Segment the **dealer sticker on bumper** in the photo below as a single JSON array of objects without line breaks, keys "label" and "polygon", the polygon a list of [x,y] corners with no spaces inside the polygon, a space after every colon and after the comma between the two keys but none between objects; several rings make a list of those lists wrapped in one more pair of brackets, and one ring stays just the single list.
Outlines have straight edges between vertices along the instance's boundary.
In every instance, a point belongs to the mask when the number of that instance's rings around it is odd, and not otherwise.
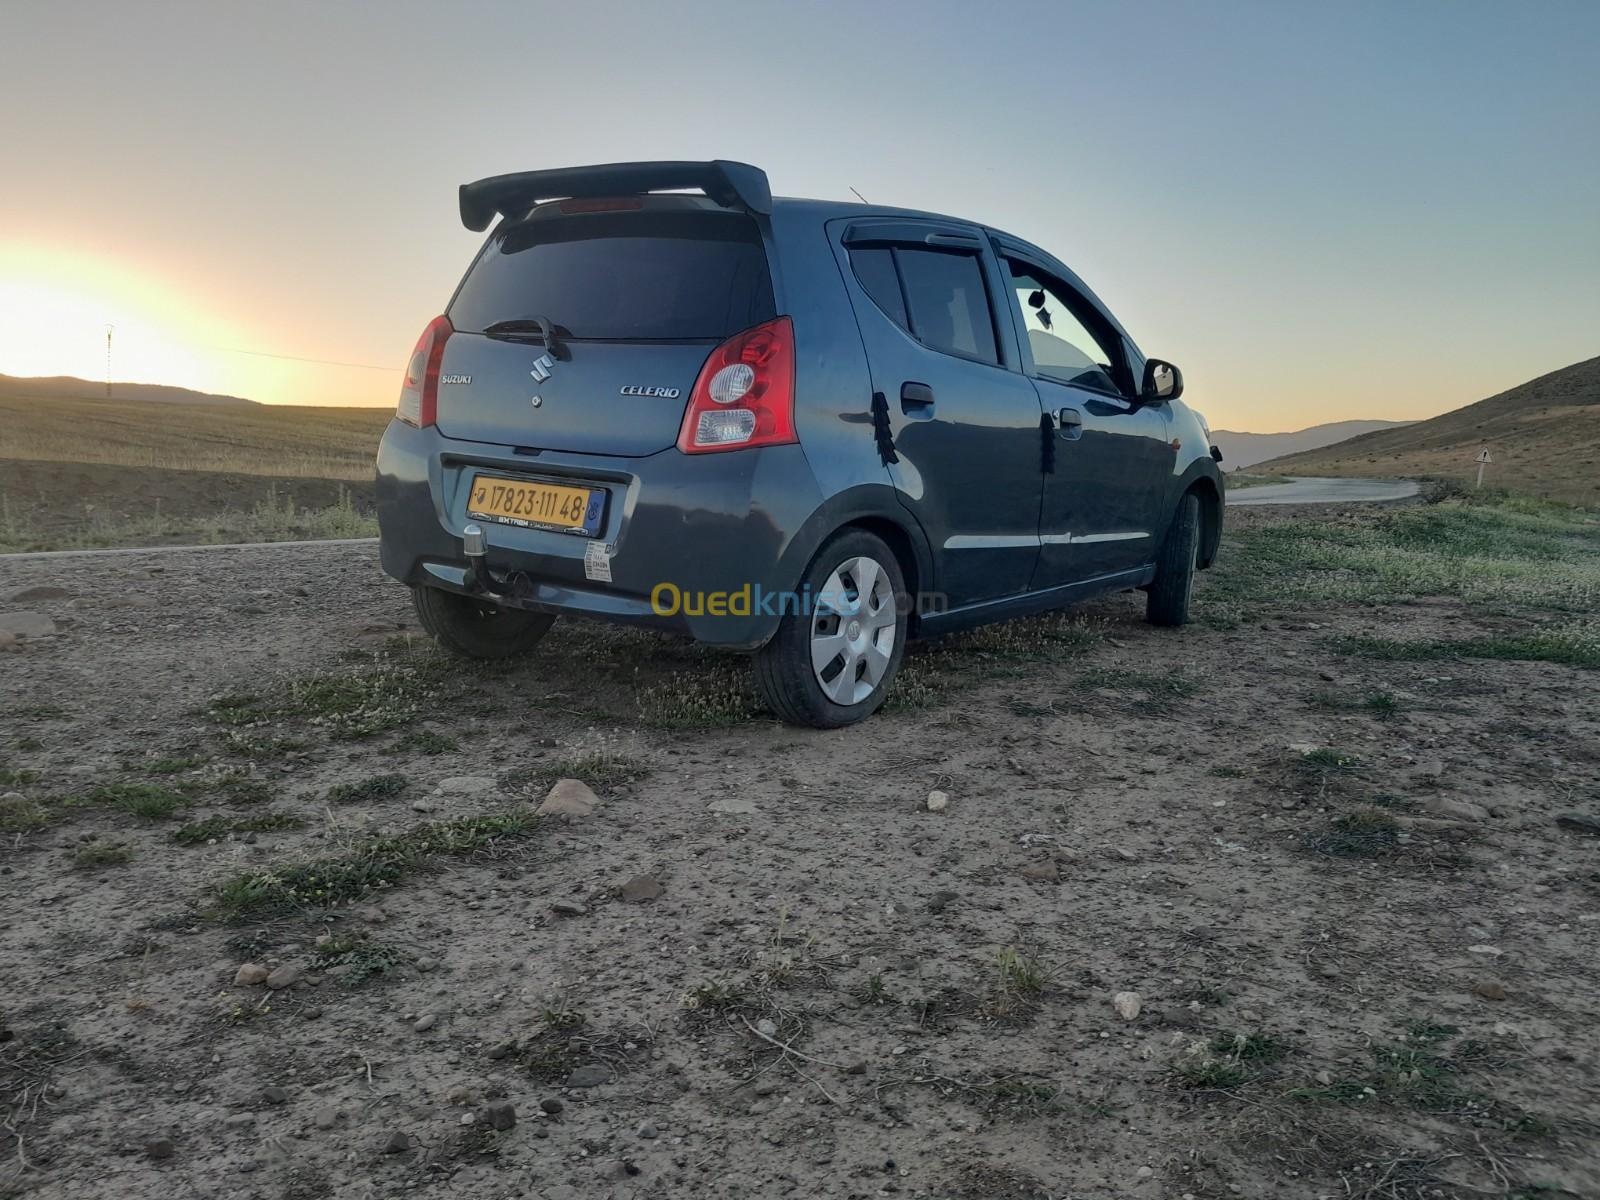
[{"label": "dealer sticker on bumper", "polygon": [[584,567],[586,578],[595,581],[610,583],[612,579],[610,559],[614,547],[601,541],[591,541],[585,546]]}]

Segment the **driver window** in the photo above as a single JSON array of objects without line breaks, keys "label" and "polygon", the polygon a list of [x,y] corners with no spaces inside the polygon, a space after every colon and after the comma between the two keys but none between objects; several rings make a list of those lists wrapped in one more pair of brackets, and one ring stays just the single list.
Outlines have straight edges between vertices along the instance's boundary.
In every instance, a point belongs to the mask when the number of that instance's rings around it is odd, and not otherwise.
[{"label": "driver window", "polygon": [[1120,395],[1116,381],[1117,359],[1110,349],[1075,316],[1060,288],[1039,277],[1023,264],[1007,260],[1033,361],[1038,374],[1060,382]]}]

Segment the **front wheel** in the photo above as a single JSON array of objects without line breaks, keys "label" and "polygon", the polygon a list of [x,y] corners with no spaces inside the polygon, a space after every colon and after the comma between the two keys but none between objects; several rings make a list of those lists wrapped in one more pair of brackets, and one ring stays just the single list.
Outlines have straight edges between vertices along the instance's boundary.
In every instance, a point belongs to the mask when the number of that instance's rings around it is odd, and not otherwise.
[{"label": "front wheel", "polygon": [[1182,626],[1188,622],[1200,536],[1199,499],[1192,492],[1182,497],[1158,555],[1155,579],[1149,587],[1147,602],[1147,621],[1158,626]]},{"label": "front wheel", "polygon": [[462,657],[493,660],[515,657],[531,651],[555,622],[555,615],[502,608],[481,600],[431,587],[419,586],[412,589],[414,607],[422,628],[447,650]]},{"label": "front wheel", "polygon": [[903,574],[896,558],[882,540],[864,530],[850,530],[830,540],[808,566],[796,604],[786,611],[772,640],[757,653],[754,667],[755,685],[768,706],[787,723],[833,729],[860,721],[881,707],[904,656],[908,612]]}]

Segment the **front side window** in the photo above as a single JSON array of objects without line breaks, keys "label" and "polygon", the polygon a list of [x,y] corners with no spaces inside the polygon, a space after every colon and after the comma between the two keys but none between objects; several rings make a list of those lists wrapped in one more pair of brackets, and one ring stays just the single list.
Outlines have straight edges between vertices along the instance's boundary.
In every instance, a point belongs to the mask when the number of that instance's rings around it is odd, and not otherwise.
[{"label": "front side window", "polygon": [[1117,379],[1122,376],[1120,353],[1112,336],[1095,334],[1075,313],[1073,308],[1084,306],[1063,287],[1041,277],[1024,264],[1006,260],[1037,374],[1056,381],[1120,395]]},{"label": "front side window", "polygon": [[896,246],[850,249],[850,260],[858,280],[871,299],[893,321],[930,349],[992,364],[999,361],[991,308],[979,258],[973,255]]}]

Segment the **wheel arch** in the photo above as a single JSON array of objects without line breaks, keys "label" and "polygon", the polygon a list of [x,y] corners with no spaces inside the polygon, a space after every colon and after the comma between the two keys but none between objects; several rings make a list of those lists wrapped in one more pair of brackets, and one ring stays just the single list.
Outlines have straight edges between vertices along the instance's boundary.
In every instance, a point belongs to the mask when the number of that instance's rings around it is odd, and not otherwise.
[{"label": "wheel arch", "polygon": [[1182,495],[1195,495],[1199,501],[1201,528],[1200,542],[1196,565],[1201,569],[1209,568],[1215,560],[1220,542],[1223,522],[1223,496],[1216,482],[1203,474],[1189,482]]}]

